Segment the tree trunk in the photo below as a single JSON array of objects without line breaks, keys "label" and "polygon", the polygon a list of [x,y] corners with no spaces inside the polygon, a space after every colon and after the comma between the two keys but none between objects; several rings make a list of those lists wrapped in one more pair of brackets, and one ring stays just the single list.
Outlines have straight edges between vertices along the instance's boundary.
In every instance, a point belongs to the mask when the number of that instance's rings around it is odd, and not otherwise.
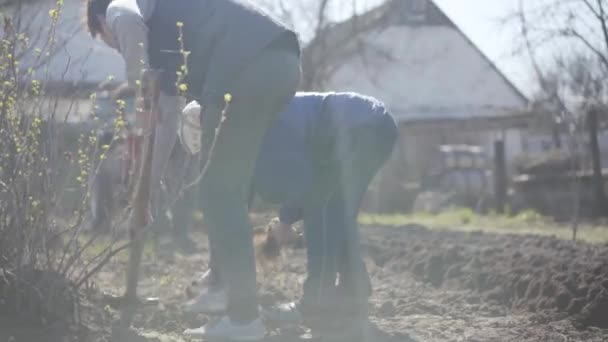
[{"label": "tree trunk", "polygon": [[554,123],[552,126],[552,136],[554,143],[554,144],[557,149],[561,149],[562,148],[561,135],[560,137],[559,125]]},{"label": "tree trunk", "polygon": [[598,140],[597,136],[598,130],[598,121],[597,117],[598,113],[597,109],[593,109],[588,112],[588,129],[590,141],[590,153],[592,158],[593,174],[593,181],[595,192],[594,214],[600,216],[606,216],[606,197],[602,173],[601,160]]}]

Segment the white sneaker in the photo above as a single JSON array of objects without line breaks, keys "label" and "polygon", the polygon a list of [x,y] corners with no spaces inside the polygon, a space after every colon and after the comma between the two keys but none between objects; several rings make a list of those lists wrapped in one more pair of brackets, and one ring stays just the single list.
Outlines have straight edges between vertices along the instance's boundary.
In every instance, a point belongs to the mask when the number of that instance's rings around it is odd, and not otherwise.
[{"label": "white sneaker", "polygon": [[184,310],[185,312],[194,313],[201,313],[213,315],[224,314],[227,308],[227,295],[225,290],[218,290],[214,291],[206,291],[202,293],[194,299],[186,303]]},{"label": "white sneaker", "polygon": [[193,284],[202,288],[204,287],[208,287],[209,285],[210,280],[211,276],[211,270],[209,269],[203,273],[200,277],[200,278],[194,281]]},{"label": "white sneaker", "polygon": [[220,286],[214,285],[216,286],[210,286],[212,282],[211,275],[211,270],[209,269],[199,277],[194,280],[187,286],[186,291],[186,296],[190,299],[194,298],[203,293],[211,291],[216,291],[220,289]]},{"label": "white sneaker", "polygon": [[232,323],[228,317],[226,316],[214,323],[210,323],[199,328],[186,330],[184,334],[195,338],[216,339],[234,341],[258,341],[263,340],[266,334],[265,327],[261,319],[258,318],[248,324],[240,325]]}]

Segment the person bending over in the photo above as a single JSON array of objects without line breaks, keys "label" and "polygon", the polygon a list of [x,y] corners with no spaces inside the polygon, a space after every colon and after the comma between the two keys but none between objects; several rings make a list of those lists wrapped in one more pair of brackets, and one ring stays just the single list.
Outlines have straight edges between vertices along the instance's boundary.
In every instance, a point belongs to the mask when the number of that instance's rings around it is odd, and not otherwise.
[{"label": "person bending over", "polygon": [[[307,275],[302,296],[296,303],[287,303],[267,312],[267,320],[282,322],[303,320],[312,330],[321,333],[351,330],[363,326],[360,320],[367,320],[368,299],[371,294],[371,283],[361,253],[357,217],[361,202],[373,177],[389,158],[398,137],[398,131],[395,121],[382,103],[373,98],[354,93],[298,93],[274,123],[265,138],[257,160],[253,191],[266,201],[280,204],[279,223],[272,226],[279,243],[285,243],[294,237],[293,223],[303,220],[307,252]],[[186,308],[191,312],[220,313],[226,309],[226,279],[217,264],[212,245],[210,269],[206,274],[207,289]]]}]

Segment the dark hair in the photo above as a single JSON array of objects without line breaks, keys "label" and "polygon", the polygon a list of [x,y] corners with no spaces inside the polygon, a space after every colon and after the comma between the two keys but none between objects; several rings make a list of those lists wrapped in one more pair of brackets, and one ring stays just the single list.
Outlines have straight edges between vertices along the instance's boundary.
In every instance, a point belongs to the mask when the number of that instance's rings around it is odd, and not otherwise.
[{"label": "dark hair", "polygon": [[105,16],[108,7],[112,0],[87,0],[87,4],[86,17],[88,29],[90,34],[94,39],[102,30],[102,25],[99,19],[99,15]]}]

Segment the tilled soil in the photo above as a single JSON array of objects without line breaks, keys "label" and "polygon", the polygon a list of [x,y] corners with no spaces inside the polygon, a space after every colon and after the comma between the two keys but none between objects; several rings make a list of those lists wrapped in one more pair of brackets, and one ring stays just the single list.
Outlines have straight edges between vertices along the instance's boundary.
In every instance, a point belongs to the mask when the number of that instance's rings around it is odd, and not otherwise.
[{"label": "tilled soil", "polygon": [[608,338],[608,246],[596,246],[548,237],[431,231],[421,227],[410,226],[401,228],[366,228],[368,254],[377,266],[372,272],[376,287],[375,301],[379,322],[383,326],[383,319],[390,319],[392,328],[402,327],[423,340],[450,341],[575,341],[602,341]]},{"label": "tilled soil", "polygon": [[[375,292],[371,300],[371,315],[379,330],[372,336],[374,341],[608,341],[608,247],[569,242],[546,237],[436,231],[417,226],[402,227],[363,227],[364,243]],[[185,314],[180,308],[185,299],[186,288],[207,266],[206,238],[203,234],[193,233],[198,250],[188,254],[173,251],[172,244],[161,245],[157,253],[149,253],[145,258],[139,294],[161,298],[159,306],[141,308],[133,325],[153,341],[181,341],[183,329],[203,325],[208,317]],[[288,250],[276,269],[259,272],[261,305],[269,305],[298,298],[305,275],[305,254],[303,250]],[[123,284],[125,259],[112,262],[98,278],[98,288],[119,293]],[[301,330],[273,333],[272,341],[295,341]],[[117,313],[106,307],[98,320],[109,323]]]}]

